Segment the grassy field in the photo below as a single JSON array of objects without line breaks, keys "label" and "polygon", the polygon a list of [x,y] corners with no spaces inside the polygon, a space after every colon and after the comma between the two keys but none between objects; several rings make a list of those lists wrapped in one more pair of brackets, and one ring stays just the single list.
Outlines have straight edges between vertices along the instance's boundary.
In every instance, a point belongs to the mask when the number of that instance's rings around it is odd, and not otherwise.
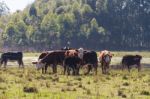
[{"label": "grassy field", "polygon": [[[9,66],[5,70],[2,66],[0,69],[0,99],[119,99],[123,98],[132,99],[150,99],[150,68],[146,68],[145,66],[139,74],[135,68],[134,67],[130,73],[126,70],[122,71],[118,69],[111,69],[110,74],[108,75],[103,75],[101,72],[101,68],[98,68],[98,75],[93,75],[92,71],[89,75],[83,75],[83,68],[80,72],[81,76],[72,76],[62,75],[63,69],[60,65],[57,72],[59,73],[55,74],[50,73],[52,72],[51,68],[48,68],[48,73],[46,74],[42,74],[41,71],[37,71],[33,65],[31,63],[32,59],[38,56],[40,54],[38,53],[26,53],[24,54],[25,58],[24,60],[26,67],[23,69],[19,69],[17,64],[15,63],[8,63]],[[115,63],[119,63],[118,60],[113,60],[113,64],[115,65]],[[115,56],[119,57],[125,53],[117,53],[120,54]]]}]

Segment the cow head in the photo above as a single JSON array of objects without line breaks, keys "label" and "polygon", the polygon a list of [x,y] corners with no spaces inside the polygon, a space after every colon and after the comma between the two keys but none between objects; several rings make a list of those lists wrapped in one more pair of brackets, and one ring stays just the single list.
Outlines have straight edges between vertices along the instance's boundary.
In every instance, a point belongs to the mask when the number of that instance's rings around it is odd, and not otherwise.
[{"label": "cow head", "polygon": [[111,61],[111,59],[113,55],[110,51],[104,50],[105,51],[101,51],[99,55],[99,60],[100,62],[103,61],[106,63],[110,63]]},{"label": "cow head", "polygon": [[105,54],[103,57],[103,58],[105,62],[106,63],[110,63],[111,61],[111,57],[113,57],[108,54]]},{"label": "cow head", "polygon": [[78,56],[80,59],[84,59],[83,58],[84,49],[83,48],[79,48],[78,51]]},{"label": "cow head", "polygon": [[143,58],[142,57],[141,55],[135,55],[135,58],[133,58],[137,61],[139,61]]},{"label": "cow head", "polygon": [[45,66],[46,64],[41,62],[41,60],[40,58],[36,65],[37,70],[39,70]]}]

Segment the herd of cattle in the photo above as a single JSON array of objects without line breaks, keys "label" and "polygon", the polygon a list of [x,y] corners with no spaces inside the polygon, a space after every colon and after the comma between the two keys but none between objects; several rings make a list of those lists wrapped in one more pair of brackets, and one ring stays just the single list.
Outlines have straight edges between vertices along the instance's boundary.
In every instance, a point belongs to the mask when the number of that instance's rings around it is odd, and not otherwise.
[{"label": "herd of cattle", "polygon": [[[47,71],[48,66],[51,66],[53,71],[53,73],[57,73],[57,66],[59,65],[63,66],[64,70],[64,74],[65,74],[67,70],[67,74],[70,75],[70,71],[71,71],[73,75],[79,75],[79,72],[80,68],[85,67],[86,67],[87,72],[86,70],[85,74],[89,74],[89,73],[93,68],[95,72],[96,75],[97,73],[98,63],[102,64],[101,65],[103,75],[104,74],[108,74],[109,72],[109,66],[111,62],[111,57],[112,59],[113,55],[110,51],[105,50],[97,53],[95,51],[87,50],[82,49],[84,48],[80,48],[78,49],[65,49],[49,51],[42,52],[38,58],[38,61],[32,63],[36,65],[36,67],[38,70],[42,69],[42,73],[46,73]],[[19,65],[19,67],[24,67],[23,58],[23,53],[21,52],[7,52],[1,54],[0,65],[0,67],[3,63],[6,69],[7,61],[17,61]],[[130,70],[132,65],[136,65],[139,71],[141,70],[141,66],[140,62],[142,58],[142,56],[138,55],[124,55],[122,59],[122,69],[126,68],[127,67],[130,72]]]}]

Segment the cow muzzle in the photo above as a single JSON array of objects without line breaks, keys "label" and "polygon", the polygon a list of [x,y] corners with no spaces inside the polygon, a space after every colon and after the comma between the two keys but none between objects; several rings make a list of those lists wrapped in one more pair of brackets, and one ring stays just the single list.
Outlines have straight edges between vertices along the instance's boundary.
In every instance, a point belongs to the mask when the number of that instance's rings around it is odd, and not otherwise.
[{"label": "cow muzzle", "polygon": [[45,66],[45,64],[43,63],[39,63],[39,61],[36,65],[37,70],[39,70]]},{"label": "cow muzzle", "polygon": [[106,55],[105,57],[105,61],[106,63],[110,63],[111,59],[109,55]]}]

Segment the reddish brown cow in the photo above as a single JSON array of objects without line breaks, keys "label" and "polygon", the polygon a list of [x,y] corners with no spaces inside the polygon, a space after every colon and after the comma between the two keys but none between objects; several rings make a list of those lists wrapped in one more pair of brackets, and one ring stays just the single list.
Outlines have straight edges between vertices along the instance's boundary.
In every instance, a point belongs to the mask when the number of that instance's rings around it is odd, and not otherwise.
[{"label": "reddish brown cow", "polygon": [[109,64],[110,66],[111,59],[113,55],[110,51],[104,50],[105,51],[101,51],[99,54],[99,57],[98,57],[102,67],[102,72],[103,74],[107,74],[109,69]]}]

